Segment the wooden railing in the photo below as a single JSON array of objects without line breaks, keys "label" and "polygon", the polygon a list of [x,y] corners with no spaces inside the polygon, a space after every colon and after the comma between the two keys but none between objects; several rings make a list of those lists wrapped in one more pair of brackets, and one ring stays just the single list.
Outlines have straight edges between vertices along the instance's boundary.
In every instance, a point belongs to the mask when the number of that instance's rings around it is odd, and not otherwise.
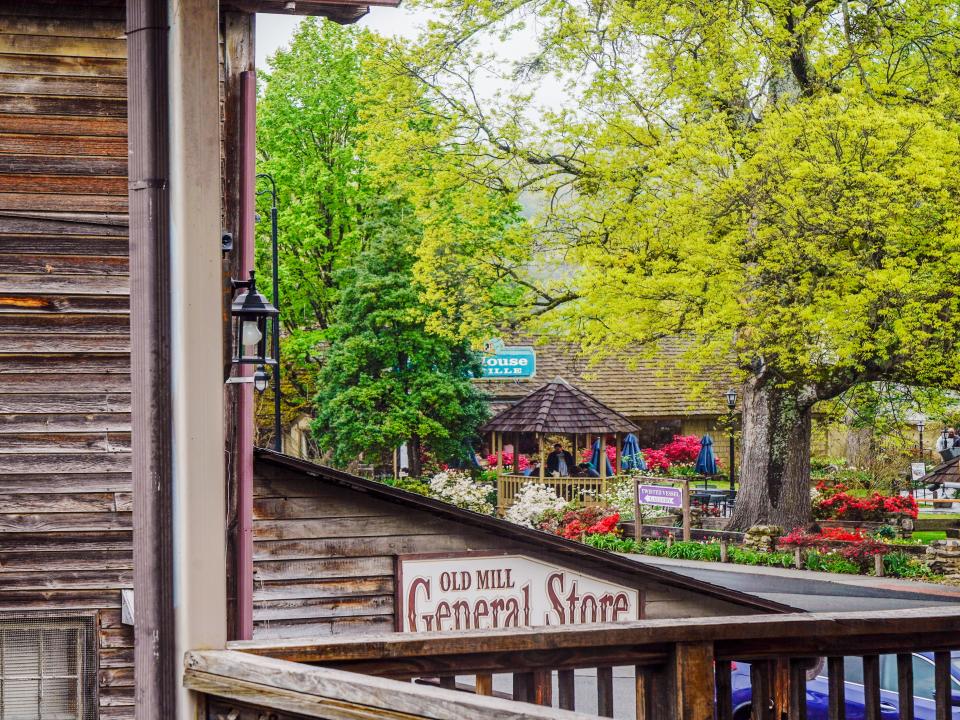
[{"label": "wooden railing", "polygon": [[[325,680],[362,677],[430,683],[450,692],[458,689],[463,702],[509,702],[490,695],[567,710],[577,709],[604,717],[635,717],[639,719],[722,720],[806,720],[806,672],[823,656],[829,669],[829,718],[844,720],[844,656],[862,656],[865,720],[881,720],[880,655],[895,655],[899,681],[896,697],[902,719],[913,720],[912,652],[934,652],[936,719],[952,718],[950,651],[960,648],[960,609],[937,607],[918,610],[640,621],[630,623],[484,631],[378,635],[364,638],[233,643],[225,657],[260,655],[263,662],[285,663],[307,678],[305,664],[322,666],[322,671],[346,673]],[[407,683],[390,686],[406,689],[399,711],[439,718],[424,704],[436,689]],[[732,662],[748,662],[753,695],[748,707],[733,706]],[[215,695],[223,689],[193,680],[202,672],[210,676],[209,659],[221,657],[218,653],[197,653],[187,683]],[[254,670],[251,682],[268,679],[260,670]],[[528,704],[525,717],[538,717]]]},{"label": "wooden railing", "polygon": [[592,720],[591,716],[543,707],[534,708],[505,699],[466,694],[449,689],[406,683],[367,675],[309,666],[293,662],[227,650],[223,651],[195,651],[187,654],[184,681],[186,687],[204,695],[201,718],[208,720],[295,720],[299,718],[322,718],[326,720],[369,720],[375,718],[394,720],[416,720],[427,718],[434,720]]},{"label": "wooden railing", "polygon": [[584,505],[593,505],[599,503],[599,496],[608,490],[610,482],[615,478],[585,477],[554,477],[546,476],[542,481],[538,475],[529,476],[505,474],[498,477],[497,487],[498,510],[502,513],[513,504],[515,497],[523,485],[530,483],[545,485],[550,488],[559,496],[569,501],[576,501]]}]

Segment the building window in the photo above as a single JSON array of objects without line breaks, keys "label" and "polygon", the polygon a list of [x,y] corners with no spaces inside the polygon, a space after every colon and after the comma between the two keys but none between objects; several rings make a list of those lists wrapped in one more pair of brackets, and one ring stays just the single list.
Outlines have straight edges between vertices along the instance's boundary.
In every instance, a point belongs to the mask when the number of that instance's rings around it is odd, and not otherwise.
[{"label": "building window", "polygon": [[96,662],[93,619],[88,617],[18,617],[0,617],[0,720],[89,720],[95,717],[95,695]]}]

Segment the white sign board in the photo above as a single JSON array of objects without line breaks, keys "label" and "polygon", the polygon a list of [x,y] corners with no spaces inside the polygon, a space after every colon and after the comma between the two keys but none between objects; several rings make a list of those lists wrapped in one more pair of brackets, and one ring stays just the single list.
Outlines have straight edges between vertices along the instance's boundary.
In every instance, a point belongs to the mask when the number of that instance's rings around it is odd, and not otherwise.
[{"label": "white sign board", "polygon": [[925,463],[920,462],[918,463],[911,463],[911,470],[912,480],[916,481],[920,479],[926,475],[926,470]]},{"label": "white sign board", "polygon": [[613,583],[582,573],[519,555],[454,554],[444,555],[402,556],[398,558],[398,594],[397,611],[399,630],[406,632],[521,627],[553,626],[599,622],[623,622],[640,619],[641,599],[638,590]]}]

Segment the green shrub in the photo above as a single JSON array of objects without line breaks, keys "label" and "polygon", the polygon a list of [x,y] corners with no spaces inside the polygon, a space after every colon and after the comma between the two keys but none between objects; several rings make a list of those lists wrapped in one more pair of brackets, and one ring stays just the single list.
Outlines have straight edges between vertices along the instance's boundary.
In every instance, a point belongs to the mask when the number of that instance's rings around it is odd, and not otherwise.
[{"label": "green shrub", "polygon": [[403,477],[401,478],[387,478],[383,480],[384,484],[421,495],[430,496],[430,488],[427,482],[413,478]]},{"label": "green shrub", "polygon": [[859,566],[855,563],[842,557],[840,554],[835,552],[824,553],[812,551],[807,554],[805,564],[808,570],[844,574],[859,574]]},{"label": "green shrub", "polygon": [[929,578],[935,577],[935,573],[918,559],[904,552],[892,552],[883,557],[884,570],[885,574],[896,577],[907,578],[916,578],[920,577]]}]

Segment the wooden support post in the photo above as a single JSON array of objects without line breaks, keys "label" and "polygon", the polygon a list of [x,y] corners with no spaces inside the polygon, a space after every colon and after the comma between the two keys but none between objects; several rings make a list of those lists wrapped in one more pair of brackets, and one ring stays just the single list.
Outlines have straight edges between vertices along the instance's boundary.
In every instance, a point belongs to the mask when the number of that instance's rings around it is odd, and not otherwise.
[{"label": "wooden support post", "polygon": [[604,486],[607,474],[606,434],[599,434],[599,454],[598,458],[600,481],[601,487]]},{"label": "wooden support post", "polygon": [[634,518],[634,539],[639,542],[642,536],[641,530],[642,518],[639,497],[639,487],[640,481],[634,478],[633,481]]},{"label": "wooden support post", "polygon": [[728,660],[718,660],[715,665],[716,685],[716,691],[717,695],[716,700],[716,714],[717,720],[733,720],[732,691],[732,663]]},{"label": "wooden support post", "polygon": [[912,653],[901,653],[897,655],[898,699],[899,712],[900,720],[914,720],[913,675],[913,658]]},{"label": "wooden support post", "polygon": [[438,684],[441,688],[450,689],[456,689],[456,676],[442,676],[438,678]]},{"label": "wooden support post", "polygon": [[670,668],[662,666],[636,666],[635,672],[636,692],[636,720],[659,720],[663,718],[674,718],[674,696],[670,683]]},{"label": "wooden support post", "polygon": [[713,646],[711,642],[682,642],[676,644],[671,659],[675,708],[674,717],[678,720],[708,720],[714,718],[715,683]]},{"label": "wooden support post", "polygon": [[951,666],[951,655],[949,651],[939,651],[934,653],[935,687],[934,692],[935,706],[935,720],[951,720],[953,715],[951,699],[952,689]]},{"label": "wooden support post", "polygon": [[720,539],[720,560],[723,564],[729,562],[729,550],[728,541],[725,539]]},{"label": "wooden support post", "polygon": [[682,482],[682,502],[683,524],[683,541],[691,541],[691,519],[690,496],[689,480],[685,478]]},{"label": "wooden support post", "polygon": [[540,466],[539,469],[539,475],[541,483],[543,483],[545,479],[545,467],[546,463],[545,444],[545,437],[543,433],[538,433],[539,455]]},{"label": "wooden support post", "polygon": [[845,720],[845,700],[844,667],[843,657],[828,657],[828,720]]},{"label": "wooden support post", "polygon": [[618,476],[622,474],[622,458],[621,437],[620,433],[615,433],[615,463],[614,472]]},{"label": "wooden support post", "polygon": [[520,463],[519,459],[520,455],[520,432],[514,433],[513,452],[513,474],[518,475],[520,474]]},{"label": "wooden support post", "polygon": [[770,662],[766,660],[756,660],[751,665],[752,709],[752,720],[774,720],[772,716],[772,687],[770,667]]},{"label": "wooden support post", "polygon": [[535,704],[548,707],[552,706],[552,672],[549,670],[538,670],[533,672],[533,686],[532,690],[533,694],[532,700]]},{"label": "wooden support post", "polygon": [[614,717],[613,708],[613,668],[609,666],[597,667],[597,705],[598,709],[597,714],[601,717],[605,717],[610,718]]},{"label": "wooden support post", "polygon": [[806,687],[807,682],[806,676],[808,660],[794,658],[789,661],[789,701],[788,716],[789,720],[807,720]]},{"label": "wooden support post", "polygon": [[575,710],[575,677],[574,670],[558,670],[558,702],[560,709],[571,710]]},{"label": "wooden support post", "polygon": [[863,663],[864,693],[865,708],[864,713],[864,720],[881,720],[880,696],[880,664],[878,655],[867,655],[862,658]]},{"label": "wooden support post", "polygon": [[476,678],[475,693],[478,695],[491,696],[493,692],[492,683],[492,673],[477,673]]},{"label": "wooden support post", "polygon": [[879,577],[883,577],[885,575],[885,571],[883,559],[883,555],[879,554],[874,555],[874,564],[875,576]]},{"label": "wooden support post", "polygon": [[496,457],[496,472],[498,479],[503,471],[503,432],[495,432],[494,441]]},{"label": "wooden support post", "polygon": [[803,568],[802,552],[799,546],[794,549],[794,563],[795,569],[799,570]]}]

